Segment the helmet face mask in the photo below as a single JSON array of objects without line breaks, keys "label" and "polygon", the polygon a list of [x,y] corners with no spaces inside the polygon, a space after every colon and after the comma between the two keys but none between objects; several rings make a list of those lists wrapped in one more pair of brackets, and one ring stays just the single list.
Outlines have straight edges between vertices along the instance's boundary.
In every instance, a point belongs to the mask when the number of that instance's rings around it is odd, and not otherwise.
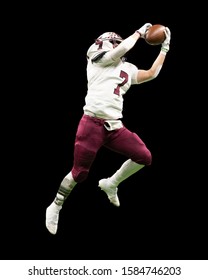
[{"label": "helmet face mask", "polygon": [[114,39],[108,41],[114,45],[117,45],[121,43],[121,41]]}]

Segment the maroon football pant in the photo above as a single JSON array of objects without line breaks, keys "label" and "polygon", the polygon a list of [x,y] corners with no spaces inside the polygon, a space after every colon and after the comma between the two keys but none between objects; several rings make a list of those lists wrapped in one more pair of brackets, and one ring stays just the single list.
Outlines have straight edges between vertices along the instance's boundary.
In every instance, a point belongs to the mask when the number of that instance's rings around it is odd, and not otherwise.
[{"label": "maroon football pant", "polygon": [[83,115],[79,123],[77,130],[74,147],[74,161],[72,170],[72,175],[74,179],[77,183],[84,181],[87,177],[92,164],[94,160],[99,149],[103,146],[115,152],[123,155],[135,162],[139,164],[150,165],[152,161],[152,157],[150,152],[144,143],[137,134],[130,131],[125,127],[111,131],[108,131],[104,126],[105,120],[93,117],[87,115]]}]

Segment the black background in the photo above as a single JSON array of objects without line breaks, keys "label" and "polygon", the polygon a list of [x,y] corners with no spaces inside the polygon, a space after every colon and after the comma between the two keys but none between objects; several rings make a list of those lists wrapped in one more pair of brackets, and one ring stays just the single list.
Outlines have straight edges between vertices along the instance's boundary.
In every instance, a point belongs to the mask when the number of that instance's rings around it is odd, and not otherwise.
[{"label": "black background", "polygon": [[[13,43],[12,61],[10,69],[13,75],[10,81],[14,89],[8,99],[9,108],[6,115],[8,140],[5,147],[6,155],[4,166],[8,167],[5,181],[2,188],[2,238],[1,259],[198,259],[207,258],[206,221],[205,187],[201,157],[201,133],[195,111],[199,111],[200,100],[191,94],[190,83],[194,82],[190,74],[192,65],[188,59],[187,52],[181,32],[181,15],[186,13],[181,8],[170,4],[168,8],[154,7],[149,4],[143,5],[133,3],[126,6],[118,4],[113,8],[100,3],[74,9],[59,5],[28,7],[27,13],[21,13],[16,23],[12,25]],[[108,202],[106,195],[99,190],[97,181],[114,173],[126,159],[105,149],[100,150],[86,181],[77,185],[66,202],[61,212],[58,233],[54,236],[49,233],[45,227],[45,210],[54,198],[63,177],[70,171],[73,161],[73,146],[77,126],[82,113],[87,88],[86,71],[86,51],[96,37],[107,31],[113,31],[125,38],[147,22],[160,23],[169,27],[171,31],[171,46],[164,65],[157,79],[145,84],[132,87],[124,99],[124,122],[127,127],[138,134],[152,151],[153,163],[151,167],[145,168],[122,183],[119,187],[120,208],[116,208]],[[140,68],[149,69],[161,47],[147,45],[142,39],[135,45],[126,58]]]}]

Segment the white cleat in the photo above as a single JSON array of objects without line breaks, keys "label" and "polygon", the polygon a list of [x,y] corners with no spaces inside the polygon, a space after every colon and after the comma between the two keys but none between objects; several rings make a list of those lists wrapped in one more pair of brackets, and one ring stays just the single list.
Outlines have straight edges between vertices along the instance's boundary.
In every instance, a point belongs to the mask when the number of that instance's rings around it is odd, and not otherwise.
[{"label": "white cleat", "polygon": [[99,187],[107,194],[108,198],[112,204],[118,207],[120,206],[119,197],[118,199],[117,192],[118,191],[117,187],[113,186],[110,186],[109,179],[101,179],[99,182]]},{"label": "white cleat", "polygon": [[52,202],[52,203],[46,210],[46,227],[50,233],[55,235],[57,231],[58,227],[59,213],[59,212],[62,208],[62,206],[60,206]]}]

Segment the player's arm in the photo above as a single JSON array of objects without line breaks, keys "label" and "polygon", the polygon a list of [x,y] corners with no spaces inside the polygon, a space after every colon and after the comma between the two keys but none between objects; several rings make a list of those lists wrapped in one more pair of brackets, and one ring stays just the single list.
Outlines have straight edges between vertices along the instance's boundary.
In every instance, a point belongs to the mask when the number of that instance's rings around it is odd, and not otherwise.
[{"label": "player's arm", "polygon": [[143,38],[147,30],[152,26],[150,23],[145,23],[141,28],[136,31],[131,35],[122,41],[117,47],[110,51],[106,53],[103,59],[104,62],[104,60],[106,61],[108,60],[115,61],[119,59],[125,55],[130,49],[132,49],[135,44],[140,37]]},{"label": "player's arm", "polygon": [[167,52],[169,51],[169,47],[171,34],[170,30],[166,26],[165,32],[166,38],[164,42],[163,41],[162,46],[159,54],[153,63],[150,69],[148,70],[139,70],[137,76],[137,82],[140,84],[151,80],[156,78],[158,75],[164,63],[166,56]]}]

